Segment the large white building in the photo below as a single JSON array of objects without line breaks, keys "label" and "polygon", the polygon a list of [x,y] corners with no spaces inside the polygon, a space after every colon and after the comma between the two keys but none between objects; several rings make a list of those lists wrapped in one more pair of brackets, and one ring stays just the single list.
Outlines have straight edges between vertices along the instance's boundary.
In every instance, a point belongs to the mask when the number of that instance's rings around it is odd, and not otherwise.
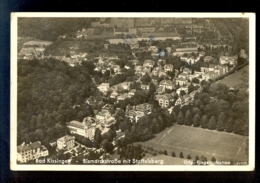
[{"label": "large white building", "polygon": [[45,157],[49,155],[48,149],[43,145],[42,146],[40,141],[37,141],[29,144],[25,144],[24,141],[21,145],[17,146],[17,161],[21,163],[25,163],[31,160],[34,160],[39,158],[40,157]]},{"label": "large white building", "polygon": [[94,137],[95,131],[97,124],[95,119],[91,117],[88,117],[83,119],[83,122],[73,121],[71,121],[68,125],[69,131],[70,129],[71,134],[77,134],[85,137],[90,139],[91,141]]},{"label": "large white building", "polygon": [[57,149],[60,150],[69,150],[73,149],[75,142],[75,137],[73,136],[66,135],[62,137],[58,139],[57,140]]}]

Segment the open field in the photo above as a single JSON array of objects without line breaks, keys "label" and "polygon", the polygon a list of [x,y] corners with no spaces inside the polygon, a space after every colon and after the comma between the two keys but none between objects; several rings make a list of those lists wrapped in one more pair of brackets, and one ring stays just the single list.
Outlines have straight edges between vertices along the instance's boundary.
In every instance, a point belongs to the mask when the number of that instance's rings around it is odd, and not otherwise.
[{"label": "open field", "polygon": [[222,79],[217,81],[217,83],[223,83],[227,85],[228,87],[232,87],[238,84],[242,83],[241,77],[242,75],[240,74],[244,71],[242,70],[249,70],[249,65],[247,65],[232,74]]},{"label": "open field", "polygon": [[214,157],[219,161],[224,160],[228,161],[233,160],[234,162],[239,161],[246,161],[247,159],[245,152],[246,145],[246,141],[248,137],[222,132],[213,131],[200,128],[179,125],[175,124],[175,125],[171,127],[166,129],[160,133],[156,135],[156,137],[148,141],[140,143],[145,146],[149,146],[156,150],[167,150],[169,156],[173,150],[178,158],[181,151],[183,152],[184,158],[187,158],[187,155],[190,154],[192,159],[195,159],[196,155],[200,156],[204,155],[208,161],[211,161],[211,158]]},{"label": "open field", "polygon": [[114,36],[114,32],[112,31],[104,31],[99,35],[91,34],[91,35],[86,37],[86,40],[90,40],[89,39],[91,40],[96,39],[107,39],[115,37]]}]

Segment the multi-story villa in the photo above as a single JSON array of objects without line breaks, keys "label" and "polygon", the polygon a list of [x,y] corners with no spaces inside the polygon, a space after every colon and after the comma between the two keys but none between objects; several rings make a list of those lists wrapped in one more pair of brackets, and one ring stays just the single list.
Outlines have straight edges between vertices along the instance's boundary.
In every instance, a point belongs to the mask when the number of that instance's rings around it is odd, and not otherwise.
[{"label": "multi-story villa", "polygon": [[97,126],[96,120],[94,118],[90,117],[87,117],[83,119],[83,122],[73,121],[71,121],[68,125],[68,127],[71,133],[78,134],[85,137],[90,139],[91,141],[94,137],[95,130]]},{"label": "multi-story villa", "polygon": [[57,140],[57,149],[60,150],[69,150],[73,149],[75,142],[75,137],[73,136],[66,135],[62,137],[58,139]]},{"label": "multi-story villa", "polygon": [[39,158],[40,157],[45,157],[49,155],[49,152],[47,148],[43,145],[42,146],[40,141],[37,141],[26,145],[24,141],[21,145],[17,146],[17,161],[21,163],[25,163],[31,160],[34,160]]}]

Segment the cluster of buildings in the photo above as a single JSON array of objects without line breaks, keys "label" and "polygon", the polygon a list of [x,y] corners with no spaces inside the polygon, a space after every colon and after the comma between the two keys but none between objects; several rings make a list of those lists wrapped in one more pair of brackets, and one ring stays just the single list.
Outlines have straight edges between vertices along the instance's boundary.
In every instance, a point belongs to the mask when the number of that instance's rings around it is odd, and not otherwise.
[{"label": "cluster of buildings", "polygon": [[44,52],[46,48],[47,47],[54,43],[49,41],[36,40],[32,40],[24,43],[22,48],[18,54],[18,58],[22,59],[31,60],[35,58],[36,58],[40,59],[44,57]]},{"label": "cluster of buildings", "polygon": [[238,59],[237,55],[235,56],[220,56],[219,61],[220,64],[226,64],[233,65],[233,66],[237,65],[237,59]]},{"label": "cluster of buildings", "polygon": [[152,104],[144,103],[139,105],[134,106],[130,106],[128,105],[126,109],[126,117],[128,117],[131,121],[132,122],[138,122],[138,120],[142,117],[147,115],[151,113],[152,110],[151,105]]},{"label": "cluster of buildings", "polygon": [[92,140],[94,139],[95,131],[98,127],[102,132],[105,127],[109,127],[111,124],[115,123],[115,121],[114,117],[111,116],[111,112],[110,111],[113,106],[106,104],[108,105],[103,106],[102,109],[95,114],[95,117],[88,117],[84,118],[82,122],[77,121],[73,120],[74,121],[69,122],[68,127],[70,131],[71,134],[77,134],[83,136]]},{"label": "cluster of buildings", "polygon": [[[26,163],[29,161],[35,160],[44,157],[48,157],[49,155],[49,150],[43,145],[42,145],[40,141],[37,141],[32,143],[26,144],[24,141],[21,145],[17,146],[17,159],[18,163]],[[56,140],[58,141],[54,143],[54,147],[56,144],[56,150],[59,151],[61,150],[68,151],[73,149],[75,145],[75,138],[74,136],[66,135]],[[50,143],[51,147],[53,144],[53,143]]]},{"label": "cluster of buildings", "polygon": [[95,30],[94,28],[87,28],[89,29],[83,28],[82,30],[78,30],[75,34],[76,38],[79,38],[77,39],[81,38],[85,38],[89,35],[93,34]]}]

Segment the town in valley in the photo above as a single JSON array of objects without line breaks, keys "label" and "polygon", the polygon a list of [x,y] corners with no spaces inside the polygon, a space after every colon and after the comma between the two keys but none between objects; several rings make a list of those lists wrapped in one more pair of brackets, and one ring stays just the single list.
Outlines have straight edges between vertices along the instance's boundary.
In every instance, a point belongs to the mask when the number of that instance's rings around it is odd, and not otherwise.
[{"label": "town in valley", "polygon": [[118,18],[114,17],[82,18],[18,17],[18,35],[17,66],[18,70],[17,93],[17,164],[72,164],[85,166],[90,164],[107,165],[205,165],[209,166],[228,165],[248,165],[249,119],[249,18],[210,18],[150,17]]}]

